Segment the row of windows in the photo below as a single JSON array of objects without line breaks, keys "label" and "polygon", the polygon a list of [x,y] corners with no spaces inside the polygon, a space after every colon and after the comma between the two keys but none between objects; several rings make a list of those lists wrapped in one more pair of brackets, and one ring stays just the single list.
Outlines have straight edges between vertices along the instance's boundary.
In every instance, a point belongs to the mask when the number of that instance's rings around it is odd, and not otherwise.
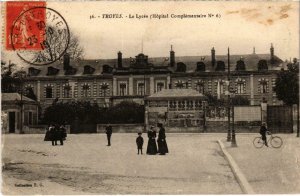
[{"label": "row of windows", "polygon": [[[245,92],[245,84],[243,83],[239,83],[236,85],[236,89],[235,93],[238,94],[244,94]],[[65,86],[63,90],[63,97],[66,98],[71,98],[72,96],[71,91],[71,87],[69,86]],[[127,84],[120,84],[119,89],[119,95],[122,96],[128,95],[127,90]],[[142,96],[145,95],[146,90],[144,85],[143,83],[139,83],[138,85],[137,94]],[[89,95],[91,90],[89,86],[83,86],[82,89],[81,93],[83,97],[89,97]],[[261,83],[259,87],[259,92],[262,93],[268,93],[268,84],[266,83]],[[46,88],[46,98],[52,98],[54,97],[53,92],[53,87],[49,86],[47,87]],[[225,88],[226,88],[224,84],[220,84],[217,88],[217,94],[225,94]],[[100,96],[105,96],[109,95],[108,92],[109,89],[101,89],[100,92]],[[197,91],[203,94],[204,92],[204,86],[202,85],[197,85],[196,88]],[[159,83],[157,86],[157,92],[161,91],[164,87],[164,85]]]},{"label": "row of windows", "polygon": [[[84,97],[89,97],[91,94],[91,90],[92,90],[90,85],[88,84],[83,84],[81,88],[81,96]],[[71,86],[67,84],[68,85],[63,85],[63,98],[71,98],[72,96],[72,88]],[[110,89],[108,84],[105,83],[100,85],[100,88],[99,92],[100,96],[105,96],[109,95],[109,91]],[[53,98],[54,96],[54,87],[53,85],[49,85],[45,87],[45,97],[48,98]]]},{"label": "row of windows", "polygon": [[197,110],[202,109],[202,101],[196,100],[184,100],[180,101],[170,101],[169,104],[169,109],[170,111],[181,110]]},{"label": "row of windows", "polygon": [[[236,94],[242,94],[246,93],[246,82],[235,82],[233,90],[234,90]],[[80,93],[82,97],[87,97],[91,96],[92,89],[90,84],[82,84]],[[268,81],[264,80],[259,80],[258,87],[258,92],[263,94],[269,92],[268,85]],[[124,83],[119,83],[118,90],[118,96],[124,96],[128,95],[128,85],[125,81]],[[226,83],[221,81],[222,82],[217,82],[215,89],[216,94],[225,94],[227,87]],[[110,87],[107,83],[103,83],[100,85],[99,96],[108,96],[110,93]],[[72,88],[68,84],[63,86],[63,98],[72,98]],[[137,83],[137,95],[142,96],[146,94],[146,88],[144,82]],[[54,92],[53,94],[54,85],[47,85],[45,90],[46,92],[45,94],[46,98],[54,98]],[[200,82],[198,81],[195,85],[194,89],[203,94],[205,93],[205,89],[204,82]],[[188,83],[180,80],[175,83],[175,88],[189,88]],[[155,92],[159,92],[166,87],[164,82],[156,82]]]},{"label": "row of windows", "polygon": [[[119,95],[122,96],[128,95],[128,88],[127,83],[120,83],[119,86]],[[145,85],[142,81],[142,83],[138,83],[137,86],[137,95],[141,95],[142,96],[146,94],[146,90]],[[158,82],[156,85],[156,92],[158,92],[165,88],[165,84],[162,82]]]},{"label": "row of windows", "polygon": [[[236,94],[242,94],[246,93],[246,83],[245,83],[240,82],[235,84],[234,89]],[[259,93],[268,93],[268,83],[266,82],[260,82],[258,85]],[[227,87],[225,83],[219,83],[216,88],[216,93],[219,94],[225,94],[226,89]],[[195,86],[195,90],[196,90],[200,93],[204,94],[205,90],[204,84],[196,84]],[[178,88],[178,86],[175,86],[177,89],[188,88],[188,86],[181,86],[181,84]]]}]

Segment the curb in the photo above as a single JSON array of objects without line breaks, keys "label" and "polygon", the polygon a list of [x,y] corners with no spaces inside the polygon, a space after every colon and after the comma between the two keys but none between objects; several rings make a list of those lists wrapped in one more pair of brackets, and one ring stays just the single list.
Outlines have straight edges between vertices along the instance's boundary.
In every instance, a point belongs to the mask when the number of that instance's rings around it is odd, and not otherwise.
[{"label": "curb", "polygon": [[225,148],[223,143],[219,140],[218,139],[218,143],[229,164],[232,171],[241,188],[243,192],[243,193],[248,194],[255,194],[251,186],[238,166],[232,157]]}]

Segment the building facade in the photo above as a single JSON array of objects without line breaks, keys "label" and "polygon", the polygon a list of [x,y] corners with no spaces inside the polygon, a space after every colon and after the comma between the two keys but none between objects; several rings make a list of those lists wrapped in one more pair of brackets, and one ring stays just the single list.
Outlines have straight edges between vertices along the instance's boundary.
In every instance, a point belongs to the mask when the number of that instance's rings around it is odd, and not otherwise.
[{"label": "building facade", "polygon": [[[150,58],[146,55],[141,53],[134,58],[122,58],[122,53],[119,52],[116,59],[82,60],[74,61],[66,53],[63,59],[49,66],[33,66],[28,68],[28,76],[25,83],[25,88],[31,88],[36,96],[38,101],[43,109],[51,105],[55,99],[63,102],[84,100],[98,103],[101,108],[127,100],[143,104],[146,97],[164,89],[193,89],[202,94],[209,94],[220,99],[227,97],[228,87],[228,82],[234,95],[248,98],[251,105],[258,105],[265,99],[269,105],[277,105],[282,103],[277,100],[273,87],[275,86],[276,75],[281,69],[285,69],[285,63],[274,54],[274,47],[271,46],[269,54],[255,54],[255,48],[252,54],[240,55],[216,55],[216,50],[212,47],[210,56],[190,56],[176,57],[172,48],[168,57]],[[228,80],[228,66],[230,73],[230,83]]]}]

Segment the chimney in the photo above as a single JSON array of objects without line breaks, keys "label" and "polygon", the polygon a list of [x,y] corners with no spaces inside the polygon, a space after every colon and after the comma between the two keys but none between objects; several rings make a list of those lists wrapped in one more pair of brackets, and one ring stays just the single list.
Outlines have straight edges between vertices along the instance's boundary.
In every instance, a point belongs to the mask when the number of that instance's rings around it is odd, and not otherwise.
[{"label": "chimney", "polygon": [[170,58],[170,66],[173,67],[175,66],[175,52],[174,52],[171,44]]},{"label": "chimney", "polygon": [[63,65],[64,70],[68,70],[70,67],[70,57],[68,53],[65,53],[63,57],[63,63],[64,67]]},{"label": "chimney", "polygon": [[253,54],[256,54],[255,49],[255,47],[253,47]]},{"label": "chimney", "polygon": [[212,66],[215,66],[216,60],[215,55],[215,51],[214,46],[211,50],[211,60]]},{"label": "chimney", "polygon": [[119,50],[118,55],[118,63],[117,61],[118,68],[122,68],[122,54]]},{"label": "chimney", "polygon": [[271,42],[270,55],[271,57],[270,58],[271,64],[274,64],[275,59],[274,58],[274,48],[272,43]]}]

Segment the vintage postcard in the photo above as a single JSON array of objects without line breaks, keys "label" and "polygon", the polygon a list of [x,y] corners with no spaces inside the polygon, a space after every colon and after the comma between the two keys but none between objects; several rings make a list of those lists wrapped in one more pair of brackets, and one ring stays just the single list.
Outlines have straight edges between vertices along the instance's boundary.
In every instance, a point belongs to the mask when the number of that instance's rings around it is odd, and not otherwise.
[{"label": "vintage postcard", "polygon": [[132,194],[136,195],[215,194],[300,194],[299,75],[299,1],[283,1],[64,1],[1,1],[1,8],[1,180],[1,194],[6,195],[107,195]]}]

